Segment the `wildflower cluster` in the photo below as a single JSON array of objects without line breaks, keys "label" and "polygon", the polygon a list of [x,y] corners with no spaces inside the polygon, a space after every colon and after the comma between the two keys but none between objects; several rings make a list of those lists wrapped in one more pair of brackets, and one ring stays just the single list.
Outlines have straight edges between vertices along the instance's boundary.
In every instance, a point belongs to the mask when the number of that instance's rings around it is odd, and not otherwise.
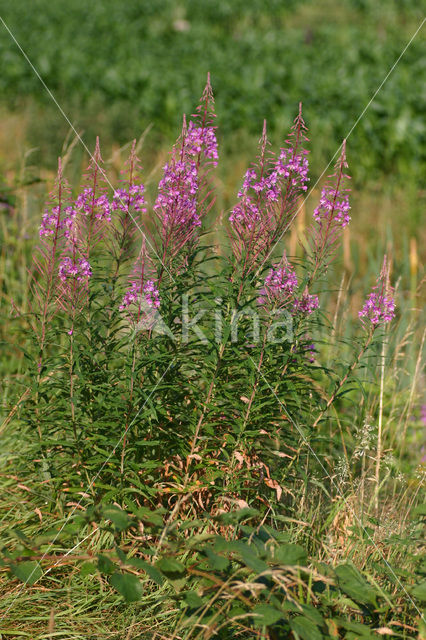
[{"label": "wildflower cluster", "polygon": [[319,300],[317,295],[305,292],[301,297],[295,300],[294,307],[294,311],[303,315],[308,315],[312,314],[315,310],[319,308]]},{"label": "wildflower cluster", "polygon": [[312,314],[319,306],[319,300],[317,295],[312,295],[305,291],[301,297],[294,296],[294,293],[298,286],[298,280],[293,268],[284,257],[282,264],[270,269],[264,281],[258,300],[259,305],[272,305],[280,307],[287,307],[290,312],[295,315],[298,314],[305,316]]},{"label": "wildflower cluster", "polygon": [[359,311],[359,316],[364,323],[366,318],[374,325],[384,324],[390,322],[395,316],[395,303],[393,298],[389,296],[386,296],[376,292],[369,293],[369,295],[361,311]]},{"label": "wildflower cluster", "polygon": [[209,79],[196,112],[187,128],[185,116],[181,135],[173,149],[170,158],[163,168],[164,174],[158,185],[158,193],[154,207],[157,218],[157,226],[163,265],[167,270],[166,263],[171,267],[173,261],[184,248],[192,245],[196,238],[196,232],[202,223],[202,217],[208,209],[208,196],[201,197],[201,193],[206,185],[206,177],[211,165],[216,166],[218,157],[216,133],[213,125],[214,113],[213,106],[214,102]]},{"label": "wildflower cluster", "polygon": [[289,178],[291,187],[297,187],[302,191],[306,191],[308,178],[308,165],[307,152],[303,149],[300,154],[296,154],[296,149],[290,146],[282,149],[278,160],[272,164],[271,168],[266,175],[254,167],[247,170],[243,183],[242,189],[238,192],[238,198],[242,201],[235,205],[229,217],[229,221],[233,224],[238,223],[251,229],[254,223],[262,219],[262,202],[269,203],[277,203],[284,188],[284,180]]},{"label": "wildflower cluster", "polygon": [[61,222],[60,217],[60,206],[55,206],[50,211],[46,210],[42,217],[42,221],[40,226],[39,233],[40,237],[49,236],[53,236],[58,228],[58,225],[60,229]]},{"label": "wildflower cluster", "polygon": [[282,304],[289,299],[298,285],[298,279],[292,267],[287,263],[282,266],[270,269],[264,281],[263,287],[260,291],[261,296],[257,299],[259,304],[266,304],[268,301]]},{"label": "wildflower cluster", "polygon": [[169,163],[165,164],[163,177],[159,183],[159,192],[154,206],[154,210],[161,211],[163,223],[166,228],[177,226],[189,229],[200,226],[201,222],[197,207],[198,175],[197,167],[195,161],[187,162],[173,160]]},{"label": "wildflower cluster", "polygon": [[259,206],[251,201],[250,197],[246,197],[242,203],[235,205],[228,219],[235,228],[243,228],[248,230],[252,230],[256,222],[260,221],[260,217]]},{"label": "wildflower cluster", "polygon": [[345,185],[350,178],[345,172],[347,167],[346,154],[346,141],[343,141],[341,154],[336,164],[334,173],[328,177],[327,183],[322,190],[319,205],[315,208],[313,216],[315,223],[311,228],[310,243],[314,259],[313,278],[318,272],[325,271],[332,260],[338,245],[338,241],[344,228],[350,223],[350,217],[349,190]]},{"label": "wildflower cluster", "polygon": [[218,145],[215,133],[215,128],[212,126],[198,126],[192,121],[190,121],[185,140],[185,149],[189,156],[197,156],[202,153],[203,153],[206,159],[213,159],[213,166],[217,166],[218,154]]},{"label": "wildflower cluster", "polygon": [[48,208],[43,215],[39,230],[39,235],[42,239],[44,237],[55,236],[58,232],[62,232],[65,237],[69,237],[77,211],[71,206],[65,207],[61,213],[61,206],[56,205],[49,210]]},{"label": "wildflower cluster", "polygon": [[275,173],[282,178],[291,178],[291,185],[295,187],[299,186],[301,191],[306,191],[309,179],[308,175],[309,165],[307,157],[307,151],[302,148],[299,154],[293,146],[290,146],[286,148],[281,148],[279,158],[275,165],[273,174]]},{"label": "wildflower cluster", "polygon": [[342,228],[346,227],[349,223],[351,218],[349,214],[350,208],[348,195],[343,193],[339,189],[335,189],[328,187],[322,189],[319,205],[314,210],[313,216],[316,221],[321,224],[331,224],[333,218],[334,223],[340,224]]},{"label": "wildflower cluster", "polygon": [[300,105],[298,114],[294,121],[290,135],[286,142],[286,146],[282,147],[277,158],[267,151],[269,143],[267,138],[265,122],[260,144],[260,150],[257,163],[248,169],[245,175],[242,187],[238,194],[238,201],[231,211],[229,218],[231,228],[229,234],[233,253],[241,264],[241,271],[247,275],[259,262],[261,267],[296,217],[298,210],[298,197],[307,190],[309,164],[304,143],[308,140],[304,133],[306,127],[303,119]]},{"label": "wildflower cluster", "polygon": [[393,296],[393,289],[389,284],[389,266],[385,255],[381,272],[377,280],[377,284],[367,298],[362,309],[358,313],[359,317],[364,325],[368,320],[375,327],[388,323],[395,317],[395,302]]},{"label": "wildflower cluster", "polygon": [[119,308],[121,310],[125,310],[133,304],[136,303],[141,303],[140,297],[142,288],[143,300],[147,307],[156,309],[160,307],[160,297],[159,292],[153,280],[148,280],[145,285],[142,286],[134,281],[124,295],[122,303]]},{"label": "wildflower cluster", "polygon": [[108,198],[105,194],[96,197],[92,188],[88,187],[83,190],[76,199],[75,206],[78,210],[87,215],[93,214],[96,219],[99,220],[111,221],[111,205]]},{"label": "wildflower cluster", "polygon": [[[144,242],[118,308],[134,319],[135,307],[139,317],[161,307],[160,287],[165,273],[179,273],[187,268],[189,252],[195,247],[210,193],[203,195],[208,167],[217,165],[218,151],[214,122],[213,98],[209,80],[199,106],[187,125],[184,117],[182,132],[165,165],[153,208],[156,219],[154,230],[142,220],[158,262],[154,263],[147,251]],[[113,289],[121,274],[123,261],[133,258],[134,245],[133,234],[137,225],[131,212],[146,213],[147,205],[134,141],[124,171],[125,177],[109,199],[98,139],[95,151],[88,169],[84,186],[75,201],[71,201],[67,191],[58,177],[58,197],[44,213],[39,233],[46,245],[55,245],[49,265],[58,280],[59,304],[74,309],[81,308],[88,293],[87,283],[92,276],[92,251],[100,240],[111,250],[116,262],[113,272]],[[247,275],[256,268],[256,277],[297,213],[297,198],[307,190],[309,162],[304,144],[307,140],[300,106],[289,137],[276,156],[269,151],[265,122],[257,162],[247,170],[235,205],[228,216],[232,227],[229,235],[234,256],[232,282],[237,273],[241,278],[239,297],[242,293]],[[319,308],[318,296],[308,292],[318,273],[326,269],[341,233],[351,220],[348,190],[345,186],[347,166],[344,143],[335,171],[322,190],[318,206],[314,209],[310,238],[313,262],[304,291],[300,286],[295,270],[286,257],[269,269],[260,288],[257,303],[268,310],[274,308],[286,309],[292,317],[302,321]],[[375,326],[389,322],[395,315],[395,306],[385,264],[377,285],[369,295],[359,314],[361,321]]]},{"label": "wildflower cluster", "polygon": [[60,262],[58,270],[60,279],[64,282],[69,278],[75,278],[78,282],[86,278],[90,278],[92,274],[92,270],[90,264],[86,259],[82,258],[75,260],[69,257],[65,257]]},{"label": "wildflower cluster", "polygon": [[138,257],[135,262],[131,273],[128,280],[129,284],[119,307],[120,311],[128,311],[128,318],[133,321],[138,321],[144,316],[150,315],[151,311],[159,308],[161,302],[158,284],[155,280],[156,272],[155,268],[146,248],[146,243],[143,239],[142,247]]},{"label": "wildflower cluster", "polygon": [[111,205],[111,209],[114,211],[120,210],[127,214],[131,210],[141,213],[146,212],[146,203],[144,195],[145,188],[143,184],[133,184],[126,188],[121,188],[114,191],[113,198]]}]

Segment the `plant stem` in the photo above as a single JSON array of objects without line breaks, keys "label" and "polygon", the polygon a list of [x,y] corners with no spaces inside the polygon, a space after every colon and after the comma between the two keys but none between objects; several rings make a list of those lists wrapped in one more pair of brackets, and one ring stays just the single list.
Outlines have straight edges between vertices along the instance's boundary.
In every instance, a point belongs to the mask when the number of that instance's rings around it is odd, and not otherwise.
[{"label": "plant stem", "polygon": [[376,458],[375,477],[376,488],[375,497],[375,508],[376,516],[378,515],[379,503],[380,475],[380,466],[383,446],[382,445],[383,410],[384,383],[385,367],[385,359],[387,340],[386,334],[382,343],[380,371],[380,384],[379,407],[378,425],[377,448]]},{"label": "plant stem", "polygon": [[337,395],[340,390],[344,385],[351,374],[355,369],[358,365],[362,357],[366,351],[370,344],[372,340],[374,332],[374,327],[372,327],[369,333],[366,341],[359,353],[356,359],[348,369],[344,377],[338,382],[334,391],[330,397],[325,407],[318,416],[314,423],[313,422],[312,428],[316,428],[318,424],[326,412],[333,403]]}]

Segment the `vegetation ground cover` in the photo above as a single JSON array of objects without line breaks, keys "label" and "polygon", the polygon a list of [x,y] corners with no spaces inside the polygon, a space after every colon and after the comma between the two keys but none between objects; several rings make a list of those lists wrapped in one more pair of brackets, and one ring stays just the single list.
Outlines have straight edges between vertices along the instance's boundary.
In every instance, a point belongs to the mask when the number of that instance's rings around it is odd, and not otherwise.
[{"label": "vegetation ground cover", "polygon": [[[262,136],[256,162],[232,156],[219,173],[227,144],[220,146],[217,168],[212,101],[207,87],[198,118],[188,118],[171,156],[152,152],[149,135],[136,144],[116,147],[105,165],[96,146],[86,177],[80,181],[81,153],[71,137],[64,147],[59,173],[23,163],[20,175],[8,169],[2,233],[2,385],[0,539],[0,634],[7,637],[52,638],[301,638],[424,638],[422,615],[425,599],[424,532],[424,454],[422,267],[419,261],[418,201],[406,214],[414,228],[403,240],[388,233],[372,240],[371,210],[359,213],[358,232],[366,247],[358,247],[351,230],[359,212],[355,193],[348,193],[343,154],[328,182],[322,181],[305,207],[305,147],[315,152],[316,140],[302,142],[300,113],[291,137],[270,147]],[[403,165],[415,167],[401,198],[405,205],[418,190],[420,135],[417,129],[414,156],[405,155],[396,171],[403,175]],[[274,342],[270,331],[277,310],[284,314],[287,340]],[[184,307],[192,319],[201,313],[204,339],[190,328],[186,335]],[[241,313],[237,341],[233,341],[233,310]],[[257,340],[253,316],[262,318],[262,332]],[[233,168],[235,191],[222,178]],[[372,13],[371,5],[362,2],[355,11]],[[46,180],[52,195],[44,209]],[[141,171],[135,153],[150,169]]]}]

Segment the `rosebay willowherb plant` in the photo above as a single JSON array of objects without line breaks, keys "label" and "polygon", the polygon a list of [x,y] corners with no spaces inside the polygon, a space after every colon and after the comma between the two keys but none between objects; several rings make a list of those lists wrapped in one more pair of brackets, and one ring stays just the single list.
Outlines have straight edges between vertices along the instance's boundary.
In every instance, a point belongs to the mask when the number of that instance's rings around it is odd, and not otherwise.
[{"label": "rosebay willowherb plant", "polygon": [[345,441],[331,443],[321,425],[329,419],[331,408],[338,404],[343,412],[351,410],[343,395],[365,353],[382,327],[394,318],[394,302],[386,260],[376,287],[359,313],[359,337],[353,358],[339,377],[322,365],[320,344],[331,335],[321,305],[321,290],[329,265],[335,257],[342,231],[350,221],[345,142],[334,172],[323,189],[309,231],[303,259],[288,255],[287,236],[309,183],[306,128],[300,106],[288,138],[276,156],[271,150],[264,124],[257,160],[247,171],[229,218],[221,252],[209,245],[207,221],[215,200],[211,177],[218,160],[213,94],[209,78],[196,113],[187,120],[165,166],[154,203],[149,202],[142,180],[142,170],[134,142],[119,185],[110,189],[98,141],[79,194],[73,200],[59,164],[55,187],[40,226],[40,246],[35,252],[30,284],[33,296],[27,352],[32,359],[34,381],[30,400],[23,405],[21,416],[38,436],[33,465],[48,481],[49,491],[75,492],[83,501],[102,494],[113,500],[135,499],[139,504],[173,506],[172,513],[228,510],[232,501],[274,511],[291,507],[296,486],[306,484],[306,466],[312,441],[317,454],[308,461],[322,476],[329,446],[345,449]]}]

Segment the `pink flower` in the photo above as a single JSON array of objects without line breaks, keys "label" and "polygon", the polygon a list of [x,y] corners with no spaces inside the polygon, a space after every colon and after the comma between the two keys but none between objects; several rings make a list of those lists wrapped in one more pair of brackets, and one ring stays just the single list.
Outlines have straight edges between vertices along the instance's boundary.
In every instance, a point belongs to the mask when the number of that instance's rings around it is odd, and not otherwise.
[{"label": "pink flower", "polygon": [[298,285],[297,277],[293,269],[289,263],[285,262],[282,266],[278,266],[278,268],[271,268],[265,279],[263,288],[260,291],[261,296],[257,299],[259,304],[265,304],[269,301],[275,303],[285,303],[293,293]]},{"label": "pink flower", "polygon": [[295,300],[293,308],[295,313],[299,313],[303,315],[308,315],[312,314],[315,310],[319,308],[319,300],[317,295],[311,295],[305,292],[301,297]]},{"label": "pink flower", "polygon": [[[143,287],[137,282],[132,283],[124,296],[122,303],[118,309],[123,310],[135,303],[141,302],[141,306],[146,305],[152,309],[156,309],[160,307],[160,297],[158,288],[155,285],[154,281],[148,280]],[[144,295],[141,300],[141,291]]]},{"label": "pink flower", "polygon": [[59,275],[60,279],[64,282],[69,278],[76,278],[77,281],[80,281],[86,278],[91,278],[92,272],[89,262],[85,259],[81,258],[75,261],[70,257],[66,257],[62,259],[59,265]]},{"label": "pink flower", "polygon": [[372,292],[368,296],[362,310],[357,313],[364,323],[364,319],[368,319],[374,325],[389,323],[395,316],[395,303],[393,297],[382,295],[380,293]]},{"label": "pink flower", "polygon": [[144,194],[145,189],[143,184],[129,186],[131,187],[127,189],[117,189],[114,193],[111,207],[113,211],[119,209],[126,213],[131,209],[138,212],[146,212],[146,204]]},{"label": "pink flower", "polygon": [[372,292],[368,295],[363,307],[358,314],[364,326],[366,321],[370,321],[374,327],[388,323],[395,317],[395,302],[393,296],[394,291],[389,282],[389,268],[386,256],[384,256],[383,265],[375,287]]},{"label": "pink flower", "polygon": [[344,195],[337,189],[329,187],[326,187],[322,189],[321,197],[318,205],[315,209],[313,215],[314,218],[318,223],[323,224],[332,221],[328,220],[332,217],[334,223],[338,223],[342,228],[346,227],[349,223],[351,219],[349,215],[350,208],[348,195]]},{"label": "pink flower", "polygon": [[164,174],[159,184],[159,190],[154,209],[160,212],[165,227],[182,227],[190,229],[194,227],[201,226],[201,220],[197,210],[198,172],[195,161],[186,162],[176,161],[173,158],[171,163],[167,163],[164,167]]},{"label": "pink flower", "polygon": [[298,286],[298,280],[293,268],[284,256],[282,262],[275,267],[271,268],[266,277],[257,302],[261,305],[273,304],[283,307],[288,306],[290,312],[294,315],[298,314],[306,316],[312,314],[319,306],[318,295],[310,295],[307,291],[299,298],[295,296],[295,292]]},{"label": "pink flower", "polygon": [[75,207],[83,213],[87,215],[94,211],[95,218],[99,220],[106,220],[108,223],[111,219],[111,206],[105,193],[95,198],[92,187],[86,187],[78,197],[75,202]]},{"label": "pink flower", "polygon": [[206,159],[213,159],[213,165],[217,167],[218,153],[218,145],[215,133],[215,128],[212,126],[198,127],[191,121],[189,124],[185,140],[185,151],[191,156],[196,156],[203,152]]}]

